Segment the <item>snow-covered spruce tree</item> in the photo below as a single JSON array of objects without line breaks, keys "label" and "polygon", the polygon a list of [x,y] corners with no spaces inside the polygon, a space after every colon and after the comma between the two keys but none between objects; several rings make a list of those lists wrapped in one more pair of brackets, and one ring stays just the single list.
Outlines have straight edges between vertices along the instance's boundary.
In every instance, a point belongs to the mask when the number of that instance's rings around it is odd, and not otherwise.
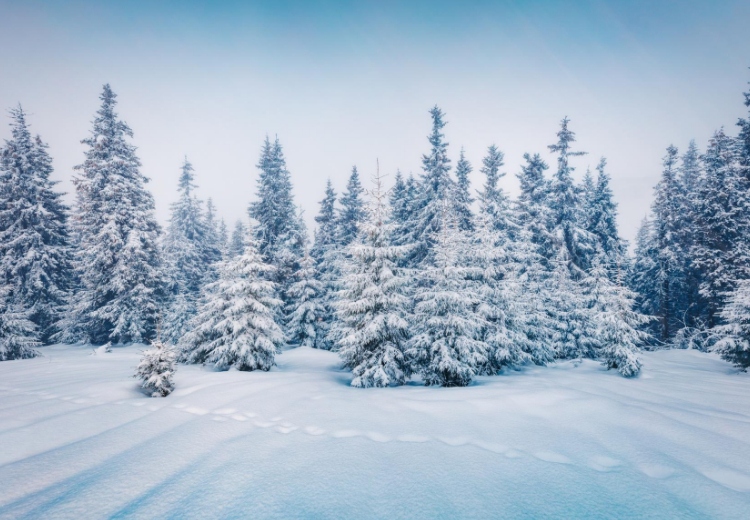
[{"label": "snow-covered spruce tree", "polygon": [[655,199],[652,206],[653,219],[652,226],[656,264],[654,273],[655,277],[650,280],[655,287],[658,304],[655,314],[659,320],[659,339],[663,342],[668,342],[683,325],[681,319],[689,303],[685,301],[684,268],[685,264],[684,255],[679,242],[682,215],[680,213],[680,188],[677,176],[677,165],[678,151],[676,147],[669,146],[663,162],[664,167],[661,178],[655,189]]},{"label": "snow-covered spruce tree", "polygon": [[592,181],[591,192],[586,198],[585,216],[586,220],[586,228],[597,240],[597,245],[606,258],[606,267],[613,279],[622,276],[622,271],[626,269],[627,255],[627,247],[625,242],[620,238],[617,223],[617,204],[613,199],[613,194],[609,184],[610,178],[606,170],[606,158],[601,158],[597,168],[597,176],[595,185]]},{"label": "snow-covered spruce tree", "polygon": [[725,360],[732,363],[742,371],[746,371],[750,365],[750,280],[741,280],[736,289],[729,295],[727,302],[721,313],[721,318],[725,322],[714,330],[722,337],[713,348]]},{"label": "snow-covered spruce tree", "polygon": [[[223,258],[222,252],[224,248],[225,240],[222,242],[221,228],[222,222],[217,222],[216,212],[216,208],[211,198],[207,198],[204,222],[206,230],[205,240],[203,246],[207,265],[206,282],[214,281],[217,275],[215,264]],[[226,229],[224,226],[224,232],[226,235]]]},{"label": "snow-covered spruce tree", "polygon": [[172,347],[156,339],[152,344],[151,348],[143,352],[143,355],[137,367],[134,377],[140,380],[140,385],[144,392],[151,397],[165,397],[171,393],[174,389],[173,377],[176,370],[175,364],[176,360],[176,352]]},{"label": "snow-covered spruce tree", "polygon": [[324,304],[325,290],[325,284],[316,278],[315,262],[307,252],[300,262],[300,266],[295,276],[296,280],[290,287],[288,291],[290,302],[290,307],[287,311],[286,336],[290,344],[315,348],[323,348],[327,347],[326,337],[328,324],[325,320],[327,314],[327,310]]},{"label": "snow-covered spruce tree", "polygon": [[[336,194],[329,179],[326,184],[325,197],[320,202],[320,210],[315,219],[318,227],[315,233],[315,241],[311,253],[316,263],[316,277],[322,284],[322,293],[319,299],[325,311],[321,317],[322,321],[320,326],[322,330],[328,331],[334,318],[334,300],[340,277],[339,267],[341,248],[338,241],[339,237],[338,222],[336,218]],[[319,337],[316,343],[316,347],[327,349],[331,347],[327,335]]]},{"label": "snow-covered spruce tree", "polygon": [[154,199],[144,185],[149,181],[139,170],[140,162],[127,138],[132,137],[132,130],[115,114],[116,96],[109,85],[105,85],[101,96],[102,104],[96,115],[90,137],[81,142],[87,146],[84,163],[76,168],[80,174],[74,179],[77,197],[73,223],[79,248],[76,264],[76,274],[80,282],[64,320],[63,341],[102,344],[110,341],[114,343],[143,342],[153,338],[159,309],[159,302],[163,297],[164,280],[158,245],[160,228],[154,215]]},{"label": "snow-covered spruce tree", "polygon": [[207,243],[209,232],[201,201],[195,197],[194,169],[186,157],[183,164],[178,186],[179,198],[172,206],[169,226],[163,245],[163,253],[167,276],[170,286],[170,306],[165,318],[164,337],[168,343],[176,343],[186,331],[185,327],[196,311],[196,304],[203,286],[211,277],[209,273],[213,268],[211,264],[215,260],[213,252]]},{"label": "snow-covered spruce tree", "polygon": [[237,220],[234,227],[228,246],[228,258],[233,258],[242,254],[245,246],[245,238],[247,234],[247,227],[241,220]]},{"label": "snow-covered spruce tree", "polygon": [[431,265],[423,270],[424,288],[417,293],[413,326],[416,333],[409,342],[407,355],[427,386],[467,386],[477,374],[483,372],[488,365],[486,344],[482,340],[482,333],[487,325],[481,314],[476,311],[478,299],[468,278],[470,269],[462,265],[469,246],[465,237],[458,231],[455,219],[450,216],[449,202],[445,200],[439,216],[441,221],[434,245],[434,257]]},{"label": "snow-covered spruce tree", "polygon": [[549,301],[546,307],[552,327],[552,335],[551,342],[556,358],[564,360],[589,358],[594,360],[596,356],[596,342],[586,289],[584,284],[588,281],[586,273],[580,274],[578,278],[574,279],[570,269],[571,262],[566,248],[561,248],[552,263],[553,269],[550,277],[546,280],[549,285],[546,289],[546,293],[549,297]]},{"label": "snow-covered spruce tree", "polygon": [[221,256],[221,260],[225,260],[228,259],[229,253],[229,234],[227,225],[223,217],[219,222],[217,230],[217,234],[218,244],[220,248]]},{"label": "snow-covered spruce tree", "polygon": [[2,287],[0,291],[0,361],[31,358],[40,355],[35,348],[39,346],[38,335],[35,324],[28,319],[28,311],[20,311],[11,304],[7,287]]},{"label": "snow-covered spruce tree", "polygon": [[275,268],[264,262],[250,228],[245,249],[241,255],[219,264],[219,280],[206,286],[206,294],[198,313],[192,320],[190,330],[180,341],[181,359],[188,363],[199,363],[212,365],[221,371],[234,367],[239,370],[269,370],[275,363],[275,356],[284,342],[284,335],[276,320],[276,308],[282,303],[275,296],[275,285],[269,278]]},{"label": "snow-covered spruce tree", "polygon": [[452,197],[455,214],[458,222],[459,229],[466,232],[474,231],[473,213],[471,209],[474,201],[470,193],[470,181],[469,176],[472,171],[472,167],[465,155],[464,149],[461,148],[459,159],[456,165],[456,177],[455,192]]},{"label": "snow-covered spruce tree", "polygon": [[[627,287],[634,292],[634,307],[639,313],[649,316],[656,316],[660,307],[660,286],[654,282],[658,279],[659,268],[658,257],[658,250],[652,224],[648,218],[644,218],[636,236],[635,244],[634,257],[627,274]],[[651,320],[647,327],[651,338],[661,336],[661,324],[656,320]]]},{"label": "snow-covered spruce tree", "polygon": [[713,135],[703,159],[705,167],[705,177],[694,200],[694,216],[697,233],[696,242],[691,250],[692,263],[700,272],[699,294],[705,302],[707,326],[711,328],[719,323],[719,313],[725,302],[726,296],[735,289],[739,280],[750,278],[750,255],[748,234],[750,230],[746,224],[747,217],[745,213],[750,207],[747,202],[748,193],[744,192],[737,154],[736,141],[720,130]]},{"label": "snow-covered spruce tree", "polygon": [[412,214],[408,225],[409,231],[408,239],[401,242],[415,244],[408,263],[410,267],[415,267],[432,261],[431,254],[439,232],[445,203],[449,201],[454,191],[454,182],[450,176],[450,160],[447,155],[447,148],[448,144],[442,131],[445,125],[443,112],[436,105],[430,112],[432,119],[432,132],[428,137],[431,147],[430,152],[422,156],[423,172],[412,208]]},{"label": "snow-covered spruce tree", "polygon": [[38,332],[38,339],[44,344],[49,343],[65,308],[72,282],[72,252],[68,233],[67,208],[62,201],[62,194],[54,190],[56,182],[50,180],[52,161],[40,136],[33,139],[26,121],[26,115],[20,106],[10,111],[12,136],[0,151],[0,285],[7,289],[7,303],[34,323]]},{"label": "snow-covered spruce tree", "polygon": [[517,176],[520,184],[521,192],[516,202],[515,217],[519,225],[525,232],[527,239],[535,246],[533,251],[529,250],[524,261],[534,259],[539,261],[547,268],[548,260],[554,257],[554,238],[551,232],[552,224],[552,212],[549,207],[548,200],[550,184],[543,173],[549,168],[538,154],[531,155],[527,153],[523,155],[526,164],[522,166],[521,171]]},{"label": "snow-covered spruce tree", "polygon": [[553,339],[555,335],[555,322],[549,306],[554,302],[557,289],[551,282],[552,274],[545,266],[545,256],[540,253],[540,246],[533,241],[534,232],[530,222],[520,228],[517,239],[511,243],[510,256],[511,272],[505,282],[504,290],[508,295],[505,299],[513,310],[509,328],[518,333],[517,343],[520,348],[529,355],[532,362],[538,365],[545,365],[555,360],[555,352],[553,346]]},{"label": "snow-covered spruce tree", "polygon": [[343,287],[338,296],[336,329],[333,335],[336,339],[335,346],[345,366],[352,370],[354,377],[351,384],[356,387],[384,387],[404,384],[411,372],[405,353],[409,324],[406,319],[409,301],[404,292],[410,280],[398,267],[398,262],[407,252],[406,246],[395,246],[391,244],[390,233],[393,226],[389,221],[386,193],[382,190],[382,178],[378,173],[375,177],[367,218],[362,224],[362,241],[350,244],[347,252],[351,260],[342,282]]},{"label": "snow-covered spruce tree", "polygon": [[399,171],[397,171],[394,185],[391,190],[389,200],[391,209],[390,213],[394,227],[391,235],[393,245],[407,245],[411,243],[411,226],[413,219],[415,206],[417,199],[417,182],[412,174],[404,181],[403,177]]},{"label": "snow-covered spruce tree", "polygon": [[[582,277],[589,268],[592,257],[595,252],[596,240],[583,226],[582,207],[578,188],[575,186],[572,175],[575,169],[569,164],[570,157],[584,155],[586,152],[571,152],[571,145],[575,140],[575,134],[568,128],[569,118],[564,118],[561,123],[561,128],[557,135],[559,139],[557,143],[548,147],[550,151],[558,155],[557,170],[552,181],[547,199],[552,215],[552,233],[557,245],[555,249],[566,248],[565,257],[572,276],[576,279]],[[558,259],[562,257],[551,251]]]},{"label": "snow-covered spruce tree", "polygon": [[494,144],[488,147],[487,155],[483,158],[483,165],[480,171],[485,177],[483,188],[478,194],[480,213],[486,216],[486,223],[500,233],[500,239],[504,244],[514,235],[515,225],[510,216],[510,202],[508,197],[499,186],[499,180],[506,175],[499,170],[504,164],[504,154]]},{"label": "snow-covered spruce tree", "polygon": [[519,300],[522,295],[518,292],[515,264],[503,245],[503,232],[494,228],[490,215],[482,212],[477,216],[469,250],[464,264],[469,267],[468,282],[478,300],[476,311],[486,322],[481,338],[487,344],[487,365],[481,369],[481,373],[495,374],[505,367],[514,368],[533,360],[530,354],[532,346],[522,331],[518,314],[521,310]]},{"label": "snow-covered spruce tree", "polygon": [[609,255],[601,252],[594,260],[594,265],[585,281],[591,313],[592,326],[591,328],[595,342],[595,359],[599,360],[609,369],[617,369],[624,377],[632,377],[638,375],[642,366],[637,354],[640,346],[647,340],[647,334],[640,329],[651,319],[633,310],[634,294],[618,280],[611,280],[611,273],[607,266],[610,261]]},{"label": "snow-covered spruce tree", "polygon": [[701,158],[695,141],[691,140],[687,149],[681,159],[679,182],[680,186],[680,201],[682,221],[679,231],[680,235],[679,239],[680,247],[683,252],[685,280],[685,297],[690,306],[683,312],[685,325],[693,331],[703,328],[706,318],[706,305],[699,292],[700,278],[700,269],[693,263],[692,252],[696,246],[699,234],[698,227],[696,223],[696,210],[698,206],[698,198],[703,180]]},{"label": "snow-covered spruce tree", "polygon": [[337,218],[338,222],[337,226],[338,230],[338,242],[341,247],[346,247],[357,238],[361,224],[366,217],[365,202],[363,199],[364,190],[362,186],[356,166],[354,166],[351,173],[348,181],[346,191],[340,196],[340,210]]},{"label": "snow-covered spruce tree", "polygon": [[274,271],[268,273],[276,284],[282,301],[288,305],[285,294],[294,277],[299,262],[304,252],[305,237],[293,198],[291,176],[287,168],[281,144],[277,138],[273,143],[266,137],[257,166],[260,171],[256,199],[249,207],[249,216],[258,223],[254,227],[255,239],[264,261],[275,267]]}]

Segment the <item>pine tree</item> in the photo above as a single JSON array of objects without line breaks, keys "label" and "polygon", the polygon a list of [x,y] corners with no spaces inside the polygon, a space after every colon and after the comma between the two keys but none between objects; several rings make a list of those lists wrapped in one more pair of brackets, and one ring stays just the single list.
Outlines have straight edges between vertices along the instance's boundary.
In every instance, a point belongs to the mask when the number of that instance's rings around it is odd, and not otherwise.
[{"label": "pine tree", "polygon": [[326,254],[337,246],[337,239],[339,235],[338,228],[338,222],[336,219],[336,193],[329,178],[326,184],[325,197],[320,202],[320,209],[318,215],[314,218],[318,226],[315,232],[315,239],[313,247],[310,253],[319,265],[324,261]]},{"label": "pine tree", "polygon": [[742,191],[743,185],[740,175],[735,141],[720,130],[713,135],[703,160],[705,167],[705,178],[695,198],[694,215],[698,238],[691,252],[693,265],[701,272],[699,292],[706,304],[707,326],[711,328],[718,324],[719,313],[725,302],[726,296],[734,290],[739,280],[750,278],[750,258],[746,233],[750,230],[744,224],[747,194]]},{"label": "pine tree", "polygon": [[447,143],[442,132],[445,125],[443,112],[436,105],[430,112],[432,119],[432,132],[428,137],[431,147],[430,152],[422,157],[423,169],[424,173],[419,183],[419,188],[413,206],[411,218],[409,225],[409,238],[400,243],[411,243],[415,244],[409,263],[413,267],[431,261],[431,253],[439,234],[445,202],[449,201],[454,190],[454,182],[450,176],[450,160],[447,155]]},{"label": "pine tree", "polygon": [[218,243],[221,253],[221,260],[227,260],[229,255],[229,245],[230,247],[228,228],[226,222],[222,217],[219,222],[217,234]]},{"label": "pine tree", "polygon": [[725,360],[732,363],[742,371],[746,371],[750,365],[750,280],[742,280],[728,298],[727,303],[721,312],[721,317],[725,323],[715,329],[722,336],[715,346],[715,350]]},{"label": "pine tree", "polygon": [[405,246],[391,246],[390,233],[392,228],[386,204],[386,194],[382,188],[382,178],[378,173],[375,178],[367,219],[362,225],[363,242],[349,244],[348,255],[352,260],[343,280],[343,285],[337,305],[336,346],[345,367],[352,370],[354,377],[351,384],[356,387],[380,387],[402,385],[410,375],[411,369],[405,354],[409,324],[406,319],[408,300],[404,293],[409,280],[397,266],[399,261],[407,252]]},{"label": "pine tree", "polygon": [[[319,317],[323,320],[319,327],[321,332],[328,331],[334,318],[334,295],[338,289],[341,248],[339,242],[339,222],[336,217],[336,194],[329,179],[326,184],[325,197],[320,202],[320,210],[315,219],[318,225],[315,235],[315,241],[311,254],[316,262],[316,271],[317,279],[322,283],[322,293],[320,297],[320,302],[323,306],[325,312]],[[329,349],[331,345],[326,333],[318,337],[316,343],[317,348]]]},{"label": "pine tree", "polygon": [[296,274],[296,280],[290,287],[288,293],[291,302],[288,310],[286,328],[288,341],[292,344],[314,348],[326,348],[327,323],[325,319],[327,315],[327,310],[324,304],[325,284],[316,278],[315,261],[306,253],[300,263],[300,267]]},{"label": "pine tree", "polygon": [[286,292],[293,279],[304,251],[305,237],[293,198],[291,176],[287,168],[282,148],[278,138],[272,144],[267,137],[261,151],[261,156],[257,166],[260,171],[256,200],[249,206],[249,216],[257,222],[254,231],[259,250],[265,262],[275,267],[272,276],[284,304],[290,303],[286,300]]},{"label": "pine tree", "polygon": [[621,271],[625,268],[627,247],[624,241],[620,238],[617,223],[617,205],[613,199],[613,194],[609,184],[610,178],[606,170],[606,158],[601,158],[597,168],[597,174],[596,183],[590,178],[592,182],[591,187],[586,190],[589,194],[586,198],[586,230],[595,237],[599,248],[606,258],[606,267],[612,278],[621,276]]},{"label": "pine tree", "polygon": [[684,285],[684,260],[678,239],[681,224],[679,186],[677,175],[677,162],[678,150],[673,146],[669,146],[663,162],[664,167],[661,179],[657,185],[652,211],[654,215],[652,225],[656,255],[655,277],[650,282],[656,286],[658,305],[655,315],[659,318],[660,338],[662,342],[669,341],[681,326],[681,318],[686,307]]},{"label": "pine tree", "polygon": [[[644,218],[636,236],[635,244],[634,259],[629,268],[627,283],[628,288],[632,290],[635,296],[634,301],[634,308],[641,314],[649,316],[656,316],[661,305],[661,295],[660,286],[655,283],[659,275],[658,249],[652,223],[648,218]],[[661,326],[659,321],[653,319],[647,329],[653,335],[661,337]]]},{"label": "pine tree", "polygon": [[147,341],[153,337],[164,285],[162,266],[157,245],[160,229],[154,215],[154,200],[145,185],[149,180],[139,172],[140,162],[127,138],[132,137],[132,130],[115,114],[116,96],[109,86],[105,85],[101,96],[102,104],[95,118],[91,136],[81,142],[87,146],[84,163],[76,168],[80,173],[74,180],[77,196],[75,219],[75,235],[79,242],[79,253],[76,263],[76,271],[80,284],[65,318],[65,329],[61,339],[74,342],[105,343],[109,341],[119,343]]},{"label": "pine tree", "polygon": [[485,182],[482,190],[479,194],[480,213],[487,216],[487,224],[497,231],[501,233],[501,241],[505,242],[513,234],[514,224],[510,217],[510,206],[508,197],[499,186],[499,180],[506,175],[498,170],[504,165],[504,155],[494,144],[488,148],[487,154],[483,160],[483,165],[479,172],[485,175]]},{"label": "pine tree", "polygon": [[398,245],[406,245],[411,243],[412,235],[412,231],[411,227],[414,217],[415,205],[417,201],[417,182],[411,174],[405,182],[399,170],[396,175],[395,183],[390,195],[391,216],[394,226],[393,230],[391,234],[393,244]]},{"label": "pine tree", "polygon": [[247,232],[247,228],[241,220],[237,220],[234,227],[228,249],[228,254],[229,258],[233,258],[242,254],[245,246],[245,239]]},{"label": "pine tree", "polygon": [[348,181],[346,190],[342,195],[340,199],[341,208],[338,217],[338,243],[341,247],[345,247],[357,239],[360,226],[366,215],[363,198],[362,197],[364,190],[361,184],[356,166],[354,166]]},{"label": "pine tree", "polygon": [[[211,198],[208,198],[206,206],[205,219],[204,223],[206,230],[205,240],[203,245],[205,258],[207,265],[207,272],[206,281],[214,281],[217,273],[214,264],[222,259],[222,252],[224,245],[221,234],[221,223],[216,221],[216,208]],[[226,228],[223,232],[226,233]]]},{"label": "pine tree", "polygon": [[502,245],[502,232],[494,228],[487,214],[481,213],[477,217],[471,245],[467,253],[466,266],[474,269],[469,272],[469,285],[479,300],[475,310],[486,322],[482,334],[482,340],[487,344],[487,364],[480,372],[487,374],[496,374],[505,367],[514,368],[533,360],[531,353],[533,347],[524,333],[519,312],[523,312],[519,303],[520,293],[516,278],[517,270],[511,255]]},{"label": "pine tree", "polygon": [[640,329],[651,319],[633,310],[635,295],[618,280],[612,282],[610,270],[606,267],[610,260],[606,253],[600,252],[587,279],[589,292],[588,296],[592,313],[593,337],[596,343],[596,357],[609,369],[617,369],[624,377],[632,377],[638,375],[642,365],[637,355],[640,345],[646,341],[648,335]]},{"label": "pine tree", "polygon": [[571,145],[575,140],[575,135],[568,127],[569,120],[565,117],[561,123],[561,128],[557,135],[559,139],[557,143],[548,147],[551,152],[558,154],[558,167],[551,185],[548,200],[552,215],[552,231],[557,247],[566,249],[565,257],[572,276],[576,279],[582,277],[589,268],[591,259],[595,251],[595,238],[582,227],[581,206],[579,191],[575,185],[572,176],[574,169],[569,162],[570,157],[584,155],[586,152],[571,152]]},{"label": "pine tree", "polygon": [[36,348],[41,345],[38,339],[38,332],[34,323],[28,319],[28,311],[20,311],[11,304],[7,286],[0,289],[0,361],[32,358],[40,355]]},{"label": "pine tree", "polygon": [[191,323],[191,329],[180,342],[182,360],[188,363],[210,364],[219,370],[226,370],[233,366],[238,370],[250,371],[258,369],[268,371],[275,363],[275,356],[284,342],[284,336],[275,319],[276,309],[281,303],[274,295],[276,290],[273,282],[269,280],[273,267],[264,262],[251,229],[243,254],[219,265],[219,280],[206,286],[206,297],[197,314]]},{"label": "pine tree", "polygon": [[67,226],[67,208],[62,201],[62,194],[54,190],[56,183],[49,178],[53,170],[52,161],[40,137],[32,138],[24,112],[20,106],[10,111],[12,135],[0,152],[0,285],[7,287],[8,305],[25,315],[36,327],[39,341],[46,344],[57,330],[57,323],[63,314],[72,284],[72,255]]},{"label": "pine tree", "polygon": [[482,339],[482,332],[486,326],[485,320],[476,310],[478,299],[467,280],[469,268],[462,266],[461,256],[467,255],[465,238],[459,233],[454,219],[449,217],[449,201],[445,201],[440,216],[439,233],[436,238],[433,264],[424,270],[425,288],[417,292],[414,320],[415,335],[410,341],[408,355],[418,370],[426,385],[453,386],[467,386],[477,374],[483,372],[488,365],[487,346]]},{"label": "pine tree", "polygon": [[700,269],[693,262],[693,252],[699,237],[696,209],[699,203],[697,199],[703,183],[701,158],[695,141],[691,140],[687,149],[681,159],[680,175],[679,179],[680,189],[680,198],[679,202],[682,221],[679,231],[679,242],[684,264],[682,268],[684,273],[685,298],[689,306],[683,314],[685,324],[693,330],[702,326],[706,316],[705,304],[699,292],[701,277]]},{"label": "pine tree", "polygon": [[452,197],[454,209],[460,231],[470,232],[474,230],[472,206],[474,200],[470,194],[470,181],[469,176],[472,171],[472,167],[469,161],[466,159],[464,149],[461,148],[459,160],[456,164],[456,177],[455,192]]},{"label": "pine tree", "polygon": [[144,351],[134,376],[140,380],[141,387],[149,397],[165,397],[171,393],[174,389],[173,377],[176,370],[175,364],[176,358],[176,354],[173,348],[166,344],[157,340],[152,342],[152,348]]},{"label": "pine tree", "polygon": [[521,192],[516,203],[516,218],[520,227],[526,230],[527,238],[535,247],[533,251],[527,251],[536,258],[547,268],[548,260],[554,256],[554,238],[551,232],[552,226],[552,212],[549,208],[548,200],[550,185],[544,174],[548,167],[538,154],[532,156],[528,153],[523,155],[526,164],[522,166],[521,173],[517,175],[521,188]]}]

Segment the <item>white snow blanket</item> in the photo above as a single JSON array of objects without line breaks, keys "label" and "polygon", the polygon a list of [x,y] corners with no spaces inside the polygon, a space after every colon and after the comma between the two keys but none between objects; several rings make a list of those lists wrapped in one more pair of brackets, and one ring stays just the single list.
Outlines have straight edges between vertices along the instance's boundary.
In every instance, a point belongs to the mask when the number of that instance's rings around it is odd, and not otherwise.
[{"label": "white snow blanket", "polygon": [[644,371],[638,379],[626,379],[591,362],[558,364],[495,377],[483,377],[467,388],[428,388],[415,384],[399,388],[359,389],[349,387],[350,375],[340,370],[336,354],[304,348],[284,351],[272,372],[216,372],[197,366],[179,366],[173,395],[152,399],[141,394],[132,376],[143,346],[116,348],[110,354],[81,347],[57,346],[43,349],[43,358],[0,363],[0,518],[254,518],[538,518],[750,518],[750,377],[710,354],[693,351],[664,351],[644,354]]}]

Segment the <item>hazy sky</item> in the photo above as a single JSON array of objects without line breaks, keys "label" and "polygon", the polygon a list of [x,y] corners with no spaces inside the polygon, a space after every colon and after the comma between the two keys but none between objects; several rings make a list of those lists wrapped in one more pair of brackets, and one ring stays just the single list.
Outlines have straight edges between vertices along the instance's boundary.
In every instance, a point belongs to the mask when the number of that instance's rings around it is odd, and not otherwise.
[{"label": "hazy sky", "polygon": [[[0,107],[23,103],[33,127],[50,145],[58,178],[69,192],[72,167],[83,160],[82,138],[87,137],[102,84],[108,81],[119,96],[119,115],[132,126],[145,174],[150,177],[160,220],[166,221],[184,154],[194,163],[201,197],[212,197],[229,224],[243,216],[255,192],[257,158],[264,135],[278,135],[285,149],[297,200],[311,223],[328,176],[340,192],[354,163],[367,179],[379,158],[382,172],[419,173],[430,127],[428,109],[436,103],[447,113],[446,133],[454,165],[462,145],[475,168],[472,180],[477,189],[482,181],[478,169],[487,146],[495,143],[506,153],[505,187],[514,194],[523,152],[544,152],[554,142],[559,120],[567,115],[587,156],[576,159],[578,178],[602,156],[608,157],[623,235],[630,240],[649,206],[665,148],[672,142],[682,150],[693,137],[702,149],[713,131],[723,125],[735,135],[735,121],[746,113],[741,97],[750,79],[750,1],[658,1],[408,2],[372,1],[166,2],[0,1]],[[9,129],[3,125],[0,137],[8,137]]]}]

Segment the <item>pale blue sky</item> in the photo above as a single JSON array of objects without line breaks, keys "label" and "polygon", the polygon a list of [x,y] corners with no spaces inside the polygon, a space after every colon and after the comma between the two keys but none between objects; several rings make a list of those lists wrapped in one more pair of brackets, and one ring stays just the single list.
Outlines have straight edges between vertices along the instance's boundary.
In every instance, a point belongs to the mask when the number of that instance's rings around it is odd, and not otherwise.
[{"label": "pale blue sky", "polygon": [[[311,222],[328,176],[340,191],[353,163],[368,177],[379,157],[382,170],[391,175],[397,168],[418,174],[429,128],[428,108],[437,103],[448,114],[446,132],[454,162],[462,145],[477,170],[486,147],[495,142],[506,154],[506,188],[513,193],[523,152],[543,152],[554,139],[559,119],[569,115],[581,149],[591,153],[577,160],[579,177],[603,155],[608,158],[625,237],[631,238],[650,203],[665,147],[672,142],[683,150],[692,137],[702,148],[714,129],[724,125],[734,134],[736,119],[745,114],[741,96],[750,77],[750,2],[629,1],[443,2],[242,2],[53,2],[0,0],[0,107],[23,103],[35,128],[51,146],[57,176],[69,192],[72,166],[81,162],[83,148],[78,142],[87,135],[102,84],[109,81],[120,97],[119,114],[132,126],[145,173],[151,177],[160,219],[165,222],[174,195],[181,159],[186,153],[195,166],[202,197],[212,196],[229,223],[242,216],[254,194],[258,153],[264,134],[278,135],[284,145],[299,202]],[[478,189],[482,179],[476,170],[472,180]]]}]

